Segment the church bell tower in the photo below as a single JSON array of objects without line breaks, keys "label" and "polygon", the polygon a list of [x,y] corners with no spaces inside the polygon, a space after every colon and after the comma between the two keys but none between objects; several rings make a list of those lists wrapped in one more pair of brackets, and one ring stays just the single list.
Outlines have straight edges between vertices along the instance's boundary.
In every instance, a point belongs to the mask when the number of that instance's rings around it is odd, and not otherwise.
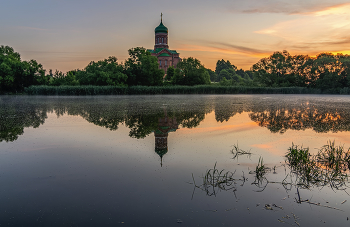
[{"label": "church bell tower", "polygon": [[164,48],[168,49],[169,48],[168,43],[168,28],[163,25],[162,20],[162,15],[164,14],[161,14],[161,22],[159,26],[155,28],[155,44],[154,49],[160,48]]}]

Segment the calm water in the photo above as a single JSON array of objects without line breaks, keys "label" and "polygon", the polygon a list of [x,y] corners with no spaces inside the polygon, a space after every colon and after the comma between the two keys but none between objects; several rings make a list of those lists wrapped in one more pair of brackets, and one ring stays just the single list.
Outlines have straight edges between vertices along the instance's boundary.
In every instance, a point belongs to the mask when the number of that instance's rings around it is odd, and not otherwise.
[{"label": "calm water", "polygon": [[[330,140],[350,148],[350,96],[337,96],[245,95],[172,95],[168,96],[128,96],[62,97],[0,96],[0,226],[286,226],[350,226],[350,199],[346,185],[340,190],[326,186],[311,185],[309,189],[298,188],[300,196],[314,203],[297,203],[297,186],[280,184],[285,179],[289,179],[290,171],[286,165],[284,156],[292,143],[306,147],[315,153]],[[236,180],[230,184],[213,185],[206,190],[202,187],[203,175],[215,165],[218,170],[230,171]],[[256,184],[254,171],[260,157],[271,170],[265,180]],[[235,158],[231,151],[236,144],[244,151],[250,151],[252,155],[242,155]]]}]

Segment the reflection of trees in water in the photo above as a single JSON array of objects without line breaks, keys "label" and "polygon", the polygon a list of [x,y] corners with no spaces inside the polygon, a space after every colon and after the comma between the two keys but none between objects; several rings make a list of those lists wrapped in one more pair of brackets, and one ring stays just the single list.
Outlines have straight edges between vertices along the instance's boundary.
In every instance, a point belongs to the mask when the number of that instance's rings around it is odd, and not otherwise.
[{"label": "reflection of trees in water", "polygon": [[39,127],[44,122],[47,117],[47,113],[54,112],[58,118],[68,113],[68,115],[80,116],[89,122],[99,126],[107,128],[111,130],[117,130],[120,124],[123,124],[130,129],[129,136],[135,138],[144,138],[159,128],[159,120],[165,116],[163,108],[167,109],[169,118],[177,119],[177,124],[182,127],[191,128],[198,126],[205,116],[207,108],[196,109],[192,104],[180,104],[165,106],[154,103],[150,105],[140,102],[129,102],[121,99],[116,101],[95,99],[89,100],[70,98],[64,99],[51,99],[33,100],[29,98],[23,98],[15,102],[16,98],[11,97],[7,99],[0,99],[0,141],[13,141],[17,139],[19,135],[22,135],[25,127]]},{"label": "reflection of trees in water", "polygon": [[38,127],[45,122],[48,113],[53,112],[59,117],[66,114],[82,117],[90,123],[116,131],[121,123],[130,129],[129,135],[134,138],[143,138],[158,129],[160,118],[164,117],[164,107],[167,111],[167,116],[176,120],[179,127],[190,128],[196,127],[204,120],[205,115],[215,110],[215,118],[217,122],[227,121],[238,113],[248,112],[252,121],[256,122],[262,127],[266,127],[272,132],[284,133],[287,129],[299,130],[312,129],[317,132],[327,132],[350,131],[349,105],[343,103],[323,102],[314,100],[311,104],[307,99],[290,101],[289,99],[265,99],[258,96],[201,96],[189,98],[185,96],[170,96],[165,99],[161,96],[155,99],[147,97],[133,98],[125,97],[119,98],[89,97],[50,98],[42,97],[0,97],[0,141],[13,141],[23,134],[24,127]]},{"label": "reflection of trees in water", "polygon": [[304,100],[290,101],[286,98],[281,100],[261,99],[258,96],[256,100],[249,99],[243,100],[226,99],[215,103],[215,117],[216,121],[221,122],[227,121],[238,113],[247,112],[252,112],[248,114],[252,121],[257,122],[259,126],[268,128],[272,132],[285,133],[288,129],[297,130],[313,129],[316,132],[320,133],[346,131],[350,131],[350,105],[339,103],[316,101],[311,103],[306,99]]},{"label": "reflection of trees in water", "polygon": [[17,102],[16,99],[11,100],[11,106],[5,105],[6,98],[0,101],[0,107],[0,142],[4,141],[11,142],[17,140],[19,136],[24,133],[24,128],[29,127],[37,128],[38,127],[45,122],[45,120],[47,117],[47,110],[43,107],[36,108],[26,103]]},{"label": "reflection of trees in water", "polygon": [[219,103],[215,104],[215,118],[217,122],[221,122],[227,121],[232,117],[239,113],[239,114],[243,112],[243,104],[241,103],[224,103],[222,104]]},{"label": "reflection of trees in water", "polygon": [[266,127],[272,132],[276,132],[283,133],[289,129],[295,130],[299,130],[312,129],[317,132],[322,133],[329,132],[350,131],[350,117],[346,110],[330,109],[319,109],[313,106],[300,105],[300,107],[288,108],[283,107],[276,109],[267,109],[263,111],[254,111],[251,113],[249,115],[252,121],[257,122],[259,126]]}]

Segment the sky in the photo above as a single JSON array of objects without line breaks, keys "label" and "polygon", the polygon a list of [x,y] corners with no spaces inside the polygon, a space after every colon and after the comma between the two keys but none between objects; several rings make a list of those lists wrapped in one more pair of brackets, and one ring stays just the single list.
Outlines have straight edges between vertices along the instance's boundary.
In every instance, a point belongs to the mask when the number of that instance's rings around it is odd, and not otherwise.
[{"label": "sky", "polygon": [[261,58],[267,57],[276,51],[287,50],[291,55],[301,54],[313,56],[323,52],[350,54],[350,0],[219,0],[215,1],[203,0],[58,0],[0,0],[0,45],[10,46],[21,55],[23,61],[34,59],[43,65],[44,69],[66,71],[85,68],[89,62],[102,60],[111,56],[116,56],[120,64],[128,58],[128,49],[135,47],[144,47],[152,50],[154,46],[154,29],[160,24],[160,14],[163,13],[163,22],[169,32],[169,45],[170,49],[179,51],[181,58],[193,57],[199,59],[205,67],[215,69],[216,62],[221,59],[228,60],[239,68],[247,70]]}]

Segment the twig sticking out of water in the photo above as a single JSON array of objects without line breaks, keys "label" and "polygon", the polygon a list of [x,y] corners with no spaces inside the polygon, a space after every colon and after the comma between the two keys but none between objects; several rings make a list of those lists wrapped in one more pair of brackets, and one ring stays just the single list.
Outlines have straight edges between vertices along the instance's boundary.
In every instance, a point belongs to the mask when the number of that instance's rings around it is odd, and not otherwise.
[{"label": "twig sticking out of water", "polygon": [[213,169],[211,169],[207,170],[205,175],[204,175],[202,184],[201,185],[197,185],[193,176],[193,183],[195,187],[205,191],[208,196],[216,195],[219,191],[227,191],[232,190],[235,194],[236,188],[237,181],[238,182],[242,182],[243,184],[246,180],[243,174],[242,179],[238,179],[234,178],[234,176],[235,172],[227,171],[226,172],[223,168],[220,172],[216,167],[216,162]]},{"label": "twig sticking out of water", "polygon": [[249,149],[249,151],[246,151],[239,148],[238,143],[236,144],[238,145],[233,145],[233,149],[231,151],[232,155],[233,153],[233,158],[231,159],[236,159],[236,157],[238,161],[239,156],[246,155],[250,158],[252,154]]}]

